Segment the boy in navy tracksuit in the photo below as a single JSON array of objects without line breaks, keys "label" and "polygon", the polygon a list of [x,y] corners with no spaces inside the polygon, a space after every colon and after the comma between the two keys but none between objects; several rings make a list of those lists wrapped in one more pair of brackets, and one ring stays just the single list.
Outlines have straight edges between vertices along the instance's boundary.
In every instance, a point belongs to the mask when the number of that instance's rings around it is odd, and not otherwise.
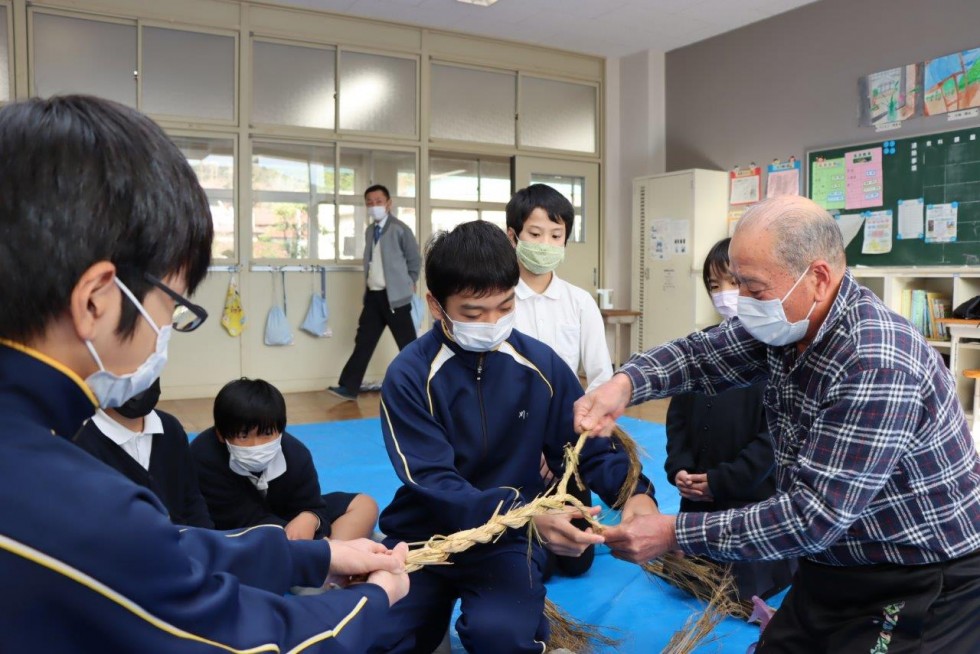
[{"label": "boy in navy tracksuit", "polygon": [[[572,428],[572,403],[583,394],[579,380],[564,361],[545,344],[512,330],[516,286],[519,275],[515,251],[502,230],[488,222],[477,221],[461,225],[430,242],[425,261],[429,308],[438,319],[432,330],[403,350],[388,369],[382,389],[382,427],[388,454],[403,484],[381,516],[381,530],[395,540],[420,541],[484,524],[495,513],[529,501],[545,490],[538,470],[542,450],[553,470],[561,470],[564,445],[578,439]],[[450,566],[431,566],[413,574],[411,592],[392,612],[372,652],[431,652],[445,633],[455,599],[462,599],[462,615],[456,627],[468,652],[542,652],[549,633],[543,613],[545,590],[542,583],[543,549],[536,541],[529,545],[526,530],[511,530],[498,540],[452,557]],[[611,505],[627,474],[628,458],[609,439],[590,439],[582,452],[580,470],[587,484]],[[559,554],[580,554],[591,544],[603,541],[601,536],[574,528],[572,512],[534,519],[544,545]],[[626,512],[656,512],[650,482],[642,477],[634,497],[627,502]]]},{"label": "boy in navy tracksuit", "polygon": [[[288,540],[280,526],[261,527],[237,534],[173,526],[160,499],[68,441],[97,408],[117,408],[150,387],[164,366],[170,333],[193,331],[208,315],[187,298],[207,274],[213,235],[208,199],[183,155],[156,124],[130,108],[87,96],[66,96],[12,103],[0,109],[0,343],[0,576],[8,589],[0,597],[0,651],[84,653],[262,651],[363,652],[394,602],[407,592],[408,574],[393,574],[404,560],[404,545],[389,553],[380,544]],[[288,587],[321,585],[329,574],[353,576],[369,572],[368,583],[316,596],[284,598]]]}]

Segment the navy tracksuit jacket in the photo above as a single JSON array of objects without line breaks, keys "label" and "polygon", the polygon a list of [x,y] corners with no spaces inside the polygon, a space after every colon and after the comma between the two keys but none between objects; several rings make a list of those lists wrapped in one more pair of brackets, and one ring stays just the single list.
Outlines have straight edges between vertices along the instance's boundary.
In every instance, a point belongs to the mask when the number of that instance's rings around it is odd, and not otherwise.
[{"label": "navy tracksuit jacket", "polygon": [[[530,501],[544,490],[538,469],[543,450],[553,470],[560,470],[565,445],[578,440],[573,428],[573,403],[584,393],[577,377],[549,346],[516,331],[495,351],[483,353],[466,352],[445,335],[439,322],[430,331],[404,349],[388,368],[382,389],[382,429],[389,457],[403,484],[381,516],[380,528],[391,539],[417,541],[482,525],[499,509]],[[410,594],[393,609],[386,632],[374,651],[422,651],[431,638],[442,638],[448,621],[445,605],[457,596],[464,598],[464,616],[456,626],[469,652],[539,652],[547,633],[540,623],[544,594],[538,567],[528,565],[527,529],[509,531],[499,540],[453,557],[451,566],[429,568],[413,574]],[[587,484],[609,504],[613,504],[628,470],[627,456],[608,439],[591,438],[580,456],[580,471]],[[642,477],[636,493],[653,493],[648,479]],[[473,575],[479,569],[496,571],[488,579]],[[506,592],[494,594],[488,587],[506,586]],[[512,565],[500,562],[508,554]]]}]

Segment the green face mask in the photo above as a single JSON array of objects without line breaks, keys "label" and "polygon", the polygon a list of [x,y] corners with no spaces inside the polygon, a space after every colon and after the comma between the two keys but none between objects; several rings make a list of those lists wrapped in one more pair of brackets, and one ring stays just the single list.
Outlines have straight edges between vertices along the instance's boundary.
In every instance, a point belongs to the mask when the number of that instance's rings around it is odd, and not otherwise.
[{"label": "green face mask", "polygon": [[529,242],[518,240],[516,250],[519,261],[527,270],[534,274],[543,274],[553,271],[563,261],[565,254],[565,248],[546,244]]}]

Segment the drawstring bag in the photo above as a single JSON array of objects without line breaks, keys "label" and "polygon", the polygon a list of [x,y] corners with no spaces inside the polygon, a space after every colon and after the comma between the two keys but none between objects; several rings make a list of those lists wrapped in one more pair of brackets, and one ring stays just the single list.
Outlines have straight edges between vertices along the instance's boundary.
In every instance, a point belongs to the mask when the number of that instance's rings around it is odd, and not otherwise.
[{"label": "drawstring bag", "polygon": [[285,272],[281,270],[282,280],[282,307],[278,303],[275,289],[276,276],[274,271],[272,275],[272,305],[267,316],[264,339],[265,346],[285,346],[293,344],[294,338],[286,316],[286,310],[287,302],[285,286]]},{"label": "drawstring bag", "polygon": [[220,322],[230,336],[234,337],[238,336],[243,332],[246,320],[244,315],[238,283],[237,275],[232,272],[227,292],[223,311]]},{"label": "drawstring bag", "polygon": [[424,312],[424,305],[422,299],[417,295],[413,294],[411,300],[411,314],[417,336],[421,335]]},{"label": "drawstring bag", "polygon": [[[329,313],[326,301],[326,270],[320,266],[320,293],[311,288],[311,301],[305,318],[300,328],[318,338],[331,337],[333,332],[328,326]],[[311,275],[311,287],[314,279]]]}]

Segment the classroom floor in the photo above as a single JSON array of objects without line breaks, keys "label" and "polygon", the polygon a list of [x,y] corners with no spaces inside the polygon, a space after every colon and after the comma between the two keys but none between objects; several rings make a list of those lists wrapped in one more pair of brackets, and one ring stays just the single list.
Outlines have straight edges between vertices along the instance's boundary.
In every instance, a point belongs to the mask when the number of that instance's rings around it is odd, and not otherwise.
[{"label": "classroom floor", "polygon": [[[321,391],[285,394],[287,409],[288,423],[294,425],[378,417],[380,392],[362,393],[356,402],[342,400],[325,391]],[[160,409],[176,416],[181,422],[187,432],[199,432],[213,425],[212,409],[213,398],[163,401],[158,404]],[[635,418],[656,423],[664,423],[669,400],[655,400],[627,409],[626,415]]]}]

